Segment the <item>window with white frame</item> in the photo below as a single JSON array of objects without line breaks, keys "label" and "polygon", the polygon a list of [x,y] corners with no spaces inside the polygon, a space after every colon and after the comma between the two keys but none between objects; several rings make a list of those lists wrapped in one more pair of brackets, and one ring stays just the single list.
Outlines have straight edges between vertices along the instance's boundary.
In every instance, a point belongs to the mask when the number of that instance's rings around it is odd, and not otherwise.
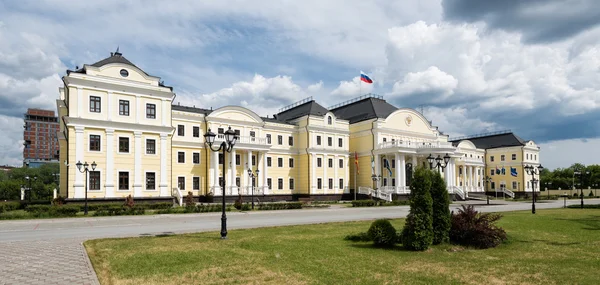
[{"label": "window with white frame", "polygon": [[129,190],[129,172],[119,172],[118,174],[119,180],[118,178],[119,186],[119,190]]},{"label": "window with white frame", "polygon": [[147,139],[146,142],[146,154],[156,154],[156,141],[153,139]]},{"label": "window with white frame", "polygon": [[100,180],[101,174],[100,176],[100,171],[89,171],[89,185],[88,189],[91,190],[100,190]]},{"label": "window with white frame", "polygon": [[322,158],[318,157],[317,160],[317,167],[322,167]]},{"label": "window with white frame", "polygon": [[322,178],[317,178],[317,189],[322,189]]},{"label": "window with white frame", "polygon": [[293,168],[294,166],[294,160],[293,158],[289,158],[288,165],[289,163],[289,168]]},{"label": "window with white frame", "polygon": [[295,179],[291,178],[289,180],[289,188],[290,190],[294,190],[294,180]]},{"label": "window with white frame", "polygon": [[119,100],[119,115],[124,116],[129,116],[129,101],[127,100]]},{"label": "window with white frame", "polygon": [[178,163],[185,163],[185,152],[178,152]]},{"label": "window with white frame", "polygon": [[344,159],[339,159],[339,166],[340,170],[342,168],[344,168]]},{"label": "window with white frame", "polygon": [[267,167],[271,167],[272,163],[271,157],[267,157]]},{"label": "window with white frame", "polygon": [[193,177],[193,189],[191,190],[199,190],[200,188],[200,177]]},{"label": "window with white frame", "polygon": [[330,178],[328,180],[328,189],[333,189],[333,180],[334,179]]},{"label": "window with white frame", "polygon": [[271,178],[267,178],[267,185],[269,190],[272,190],[272,180]]},{"label": "window with white frame", "polygon": [[200,164],[200,153],[196,152],[194,152],[193,155],[193,164]]},{"label": "window with white frame", "polygon": [[99,113],[101,112],[101,97],[95,96],[90,96],[90,112]]},{"label": "window with white frame", "polygon": [[119,137],[119,152],[122,153],[129,153],[129,138],[127,137]]},{"label": "window with white frame", "polygon": [[147,103],[146,106],[146,118],[151,119],[155,119],[156,117],[156,105],[154,104]]},{"label": "window with white frame", "polygon": [[183,125],[178,125],[177,128],[177,132],[178,136],[185,136],[185,126]]},{"label": "window with white frame", "polygon": [[92,151],[100,151],[101,149],[101,139],[100,135],[90,135],[89,138],[89,150]]},{"label": "window with white frame", "polygon": [[181,190],[185,190],[185,177],[178,177],[178,188]]},{"label": "window with white frame", "polygon": [[279,168],[283,167],[283,158],[280,157],[277,159],[278,163],[278,167],[281,167]]},{"label": "window with white frame", "polygon": [[155,173],[153,172],[146,172],[146,190],[155,190],[155,185],[156,185],[155,181],[156,181]]},{"label": "window with white frame", "polygon": [[283,178],[278,178],[278,190],[282,190],[283,188]]},{"label": "window with white frame", "polygon": [[196,138],[200,137],[200,130],[199,126],[193,126],[193,137],[197,137]]}]

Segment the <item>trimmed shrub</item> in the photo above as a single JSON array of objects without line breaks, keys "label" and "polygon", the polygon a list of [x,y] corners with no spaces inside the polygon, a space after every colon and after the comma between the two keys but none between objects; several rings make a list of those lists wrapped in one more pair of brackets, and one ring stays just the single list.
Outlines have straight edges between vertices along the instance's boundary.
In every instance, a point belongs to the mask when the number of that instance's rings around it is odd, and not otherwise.
[{"label": "trimmed shrub", "polygon": [[430,190],[433,202],[432,207],[433,244],[437,244],[444,243],[449,241],[449,233],[451,226],[451,217],[449,207],[450,203],[449,196],[444,180],[438,172],[430,171],[432,183]]},{"label": "trimmed shrub", "polygon": [[573,193],[573,197],[579,197],[578,193]]},{"label": "trimmed shrub", "polygon": [[495,247],[502,243],[506,238],[506,232],[501,228],[493,224],[502,217],[500,214],[482,213],[478,213],[472,205],[463,205],[457,214],[452,213],[452,224],[450,232],[450,238],[451,242],[465,246],[470,246],[482,249]]},{"label": "trimmed shrub", "polygon": [[588,193],[588,197],[594,197],[594,193],[590,190],[589,195]]},{"label": "trimmed shrub", "polygon": [[372,223],[367,233],[368,237],[372,240],[375,246],[388,247],[393,246],[396,242],[397,238],[397,234],[395,229],[388,220],[384,219],[378,219]]},{"label": "trimmed shrub", "polygon": [[58,196],[58,197],[52,200],[52,205],[56,206],[60,206],[64,204],[65,204],[65,198],[61,196]]},{"label": "trimmed shrub", "polygon": [[362,232],[364,233],[352,234],[348,235],[344,237],[344,241],[345,240],[356,242],[368,242],[372,241],[371,237],[366,233]]},{"label": "trimmed shrub", "polygon": [[247,203],[244,204],[243,203],[240,210],[243,211],[250,211],[251,209],[251,205]]},{"label": "trimmed shrub", "polygon": [[286,202],[284,203],[269,203],[259,204],[258,206],[258,210],[277,210],[296,209],[301,209],[302,207],[302,203],[300,202]]},{"label": "trimmed shrub", "polygon": [[238,210],[241,210],[242,208],[242,199],[240,195],[238,198],[239,199],[236,199],[233,206]]},{"label": "trimmed shrub", "polygon": [[123,205],[121,206],[113,206],[102,209],[97,210],[94,214],[94,216],[111,216],[132,215],[141,215],[145,214],[145,209],[142,207],[137,206],[129,207]]},{"label": "trimmed shrub", "polygon": [[27,205],[25,209],[25,211],[29,212],[30,213],[40,213],[44,212],[45,213],[49,212],[51,206],[49,205]]},{"label": "trimmed shrub", "polygon": [[72,217],[76,216],[77,213],[80,212],[80,207],[75,205],[64,205],[60,206],[52,206],[50,209],[50,216],[67,217]]},{"label": "trimmed shrub", "polygon": [[[600,204],[584,204],[584,209],[600,209]],[[578,204],[576,205],[568,205],[567,208],[580,209],[581,207],[582,206]]]},{"label": "trimmed shrub", "polygon": [[376,206],[376,202],[373,200],[355,200],[353,201],[352,202],[352,207],[369,207]]},{"label": "trimmed shrub", "polygon": [[131,195],[128,195],[126,198],[124,206],[131,208],[133,208],[135,205],[133,198]]},{"label": "trimmed shrub", "polygon": [[410,203],[410,211],[406,219],[406,222],[402,232],[402,241],[404,247],[410,250],[427,250],[433,241],[432,212],[432,200],[430,192],[431,184],[430,175],[426,169],[419,166],[414,173],[411,186]]},{"label": "trimmed shrub", "polygon": [[396,206],[409,205],[410,203],[410,201],[408,200],[396,200],[389,202],[385,201],[381,201],[379,202],[379,206]]},{"label": "trimmed shrub", "polygon": [[12,211],[17,210],[20,208],[21,204],[18,202],[0,202],[0,213]]},{"label": "trimmed shrub", "polygon": [[185,202],[186,207],[189,206],[195,206],[195,203],[193,197],[193,193],[192,191],[188,191],[188,193],[184,199],[184,204]]}]

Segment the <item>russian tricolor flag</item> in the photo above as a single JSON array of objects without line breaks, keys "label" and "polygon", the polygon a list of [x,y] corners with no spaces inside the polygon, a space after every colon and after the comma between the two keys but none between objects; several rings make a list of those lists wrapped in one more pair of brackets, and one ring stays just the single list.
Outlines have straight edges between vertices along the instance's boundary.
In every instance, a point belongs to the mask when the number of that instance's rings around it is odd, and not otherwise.
[{"label": "russian tricolor flag", "polygon": [[370,84],[373,83],[373,80],[367,75],[363,72],[361,70],[361,75],[360,80],[362,81]]}]

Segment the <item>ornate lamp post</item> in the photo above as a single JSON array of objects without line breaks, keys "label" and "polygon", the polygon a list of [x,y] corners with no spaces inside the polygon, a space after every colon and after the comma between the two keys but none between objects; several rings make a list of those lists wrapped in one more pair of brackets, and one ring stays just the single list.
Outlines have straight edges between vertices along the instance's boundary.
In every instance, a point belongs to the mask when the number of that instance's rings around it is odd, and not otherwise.
[{"label": "ornate lamp post", "polygon": [[536,200],[535,193],[535,189],[538,181],[539,180],[534,177],[537,175],[539,176],[540,172],[543,170],[543,166],[540,165],[536,167],[537,166],[530,165],[526,165],[524,168],[527,174],[532,176],[531,182],[532,184],[532,190],[533,194],[532,203],[532,214],[535,214],[535,198]]},{"label": "ornate lamp post", "polygon": [[382,177],[381,175],[377,175],[373,174],[371,177],[373,182],[375,186],[375,190],[377,190],[378,186],[378,181],[380,181]]},{"label": "ornate lamp post", "polygon": [[213,145],[215,141],[216,136],[210,129],[204,134],[205,142],[209,147],[210,151],[217,152],[222,151],[223,157],[222,166],[223,164],[222,175],[223,184],[222,187],[222,206],[221,229],[221,239],[227,239],[227,228],[226,223],[227,219],[226,215],[225,192],[226,183],[225,176],[225,152],[231,152],[236,142],[237,138],[234,131],[229,127],[227,131],[224,134],[225,139],[220,145],[217,149],[213,149]]},{"label": "ornate lamp post", "polygon": [[438,168],[439,171],[440,167],[442,170],[446,168],[451,158],[446,152],[446,154],[443,158],[438,155],[435,159],[430,153],[427,159],[430,166],[430,169],[433,169],[434,167]]},{"label": "ornate lamp post", "polygon": [[[88,205],[87,201],[88,189],[88,180],[89,166],[90,166],[86,161],[82,164],[79,160],[76,164],[77,168],[81,173],[85,173],[85,200],[84,211],[84,215],[88,215]],[[97,165],[94,161],[91,165],[91,171],[94,171]]]},{"label": "ornate lamp post", "polygon": [[552,183],[553,182],[546,182],[545,185],[546,185],[546,189],[548,197],[549,199],[550,197],[550,191],[549,187],[551,187]]},{"label": "ornate lamp post", "polygon": [[28,176],[25,177],[25,178],[28,182],[28,201],[31,202],[32,190],[32,180],[37,180],[37,176],[35,176],[32,178]]},{"label": "ornate lamp post", "polygon": [[253,173],[252,171],[249,167],[248,170],[248,174],[250,178],[252,181],[251,200],[252,198],[252,209],[254,209],[254,200],[253,196],[254,196],[255,180],[258,176],[259,175],[259,171],[257,168]]}]

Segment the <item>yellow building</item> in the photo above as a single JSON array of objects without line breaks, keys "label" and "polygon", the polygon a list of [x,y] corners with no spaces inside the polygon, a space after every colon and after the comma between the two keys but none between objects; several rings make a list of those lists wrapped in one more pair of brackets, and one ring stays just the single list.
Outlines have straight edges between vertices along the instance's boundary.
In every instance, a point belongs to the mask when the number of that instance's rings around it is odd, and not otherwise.
[{"label": "yellow building", "polygon": [[[175,97],[173,89],[137,67],[118,52],[96,63],[67,71],[57,104],[61,122],[60,135],[61,184],[61,196],[74,200],[84,199],[86,186],[88,199],[104,200],[119,199],[131,195],[137,199],[163,199],[180,198],[189,192],[203,200],[208,197],[226,195],[232,198],[253,194],[264,200],[293,200],[301,198],[328,199],[351,199],[351,189],[362,188],[390,198],[392,194],[407,195],[410,190],[410,179],[414,166],[428,166],[428,157],[447,157],[447,167],[438,169],[447,182],[449,192],[464,198],[470,192],[484,192],[483,179],[496,164],[490,159],[513,153],[495,153],[503,148],[494,147],[482,148],[477,140],[451,141],[420,113],[412,109],[398,108],[386,102],[381,96],[367,95],[327,108],[308,98],[282,108],[272,117],[263,117],[246,108],[238,106],[224,106],[214,110],[172,104]],[[237,142],[232,150],[224,155],[210,150],[204,141],[204,135],[209,129],[216,134],[215,148],[224,140],[224,133],[230,128],[236,133]],[[528,141],[517,155],[520,164],[539,161],[539,148]],[[87,176],[76,168],[76,162],[96,163],[96,169],[90,169]],[[509,183],[493,176],[492,188],[499,183]],[[355,155],[361,172],[356,174]],[[521,175],[520,182],[526,185],[526,177]],[[256,175],[249,176],[249,170]]]}]

